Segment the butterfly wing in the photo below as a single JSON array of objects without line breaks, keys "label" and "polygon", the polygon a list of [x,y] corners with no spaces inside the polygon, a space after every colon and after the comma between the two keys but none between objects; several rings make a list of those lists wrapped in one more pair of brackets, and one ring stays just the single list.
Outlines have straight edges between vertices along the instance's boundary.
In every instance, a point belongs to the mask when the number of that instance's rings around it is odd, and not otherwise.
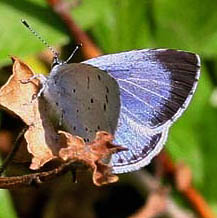
[{"label": "butterfly wing", "polygon": [[94,140],[96,132],[102,130],[109,132],[112,134],[115,132],[118,120],[120,107],[119,87],[116,81],[104,71],[89,65],[81,63],[75,63],[71,64],[61,64],[56,66],[52,69],[43,91],[43,96],[47,102],[46,108],[49,108],[49,115],[57,129],[62,129],[67,131],[74,135],[77,135],[81,137],[87,142]]},{"label": "butterfly wing", "polygon": [[136,170],[148,164],[154,156],[158,154],[167,138],[168,130],[172,123],[181,115],[188,105],[196,88],[199,77],[200,61],[199,57],[192,53],[182,51],[163,49],[138,50],[103,56],[91,59],[82,63],[91,65],[105,71],[117,81],[120,89],[120,100],[121,104],[120,113],[118,124],[115,134],[115,142],[127,147],[129,151],[124,151],[113,155],[111,162],[114,173],[122,173]]}]

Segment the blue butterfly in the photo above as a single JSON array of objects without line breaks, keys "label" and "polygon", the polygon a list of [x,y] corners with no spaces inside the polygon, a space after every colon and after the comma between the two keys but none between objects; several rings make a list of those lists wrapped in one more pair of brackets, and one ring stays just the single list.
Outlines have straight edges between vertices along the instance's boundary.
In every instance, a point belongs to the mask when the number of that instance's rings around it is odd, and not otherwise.
[{"label": "blue butterfly", "polygon": [[103,56],[91,59],[82,63],[89,64],[107,72],[112,77],[117,81],[120,89],[120,111],[117,128],[115,132],[115,142],[127,147],[129,151],[124,151],[113,155],[111,162],[114,173],[122,173],[137,170],[150,163],[153,157],[159,153],[165,144],[170,126],[180,117],[189,104],[196,89],[200,73],[200,59],[198,55],[189,52],[167,49],[152,49],[150,50],[138,50]]},{"label": "blue butterfly", "polygon": [[196,89],[200,73],[200,59],[198,55],[188,52],[169,49],[151,49],[149,50],[137,50],[102,56],[85,61],[81,63],[74,63],[70,64],[57,61],[51,71],[50,75],[47,79],[43,92],[44,97],[49,104],[51,113],[55,113],[62,117],[63,124],[64,128],[73,134],[79,135],[87,141],[93,140],[98,130],[104,130],[114,134],[116,144],[119,144],[127,148],[128,150],[113,154],[110,161],[112,168],[114,174],[123,173],[137,170],[150,163],[153,157],[159,153],[165,144],[170,126],[180,117],[189,104]]}]

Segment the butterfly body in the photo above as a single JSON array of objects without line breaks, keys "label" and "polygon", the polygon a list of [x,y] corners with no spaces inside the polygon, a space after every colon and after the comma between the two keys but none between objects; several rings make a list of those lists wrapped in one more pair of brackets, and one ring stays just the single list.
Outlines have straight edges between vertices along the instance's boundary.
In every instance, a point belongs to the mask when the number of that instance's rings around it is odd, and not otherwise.
[{"label": "butterfly body", "polygon": [[169,129],[175,120],[180,117],[188,105],[195,91],[200,72],[200,60],[198,56],[192,53],[188,52],[166,49],[154,49],[152,50],[138,50],[103,56],[91,59],[79,64],[66,64],[58,65],[53,68],[49,77],[47,83],[44,93],[44,97],[54,110],[62,118],[63,124],[68,131],[89,140],[93,139],[96,131],[100,130],[104,130],[114,134],[115,142],[129,149],[112,155],[110,163],[114,173],[121,173],[138,170],[149,163],[153,157],[159,153],[166,141]]}]

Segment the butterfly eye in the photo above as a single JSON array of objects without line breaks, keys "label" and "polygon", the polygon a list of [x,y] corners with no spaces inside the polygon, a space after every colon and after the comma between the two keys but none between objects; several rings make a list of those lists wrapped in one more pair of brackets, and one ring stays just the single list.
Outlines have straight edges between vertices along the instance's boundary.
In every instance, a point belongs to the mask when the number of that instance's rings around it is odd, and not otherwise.
[{"label": "butterfly eye", "polygon": [[52,68],[55,67],[55,66],[60,64],[58,58],[55,56],[53,59],[53,61],[51,65]]},{"label": "butterfly eye", "polygon": [[54,56],[53,61],[51,65],[52,68],[58,65],[60,65],[64,64],[64,62],[60,60],[59,59],[57,56]]}]

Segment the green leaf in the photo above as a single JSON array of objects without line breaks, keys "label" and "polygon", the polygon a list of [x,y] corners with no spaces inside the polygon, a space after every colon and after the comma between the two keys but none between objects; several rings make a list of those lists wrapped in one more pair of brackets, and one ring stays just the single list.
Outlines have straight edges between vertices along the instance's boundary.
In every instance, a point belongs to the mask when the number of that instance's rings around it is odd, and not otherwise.
[{"label": "green leaf", "polygon": [[[10,198],[10,194],[8,190],[0,189],[0,218],[17,218],[16,212],[15,212],[11,197]],[[0,160],[0,165],[1,163],[1,158]]]},{"label": "green leaf", "polygon": [[[22,1],[12,0],[2,0],[0,4],[0,65],[11,63],[8,55],[15,55],[21,58],[25,57],[25,56],[37,53],[40,51],[45,49],[45,46],[31,33],[26,29],[20,21],[22,19],[26,19],[31,26],[51,45],[61,45],[65,44],[69,42],[70,36],[66,29],[64,24],[56,14],[52,10],[46,3],[46,1],[42,0],[26,0]],[[83,28],[87,28],[95,23],[96,19],[100,19],[100,13],[96,13],[98,8],[102,13],[102,8],[98,0],[86,0],[88,1],[83,1],[83,3],[72,10],[72,14],[75,19]],[[88,10],[88,13],[84,12]],[[85,19],[83,18],[85,13]]]},{"label": "green leaf", "polygon": [[149,44],[149,48],[153,43],[152,41],[148,15],[149,4],[145,1],[136,2],[132,0],[127,1],[125,0],[104,0],[104,9],[102,12],[104,14],[101,20],[98,21],[92,31],[95,38],[98,43],[105,52],[115,52],[132,49],[139,48],[144,48]]},{"label": "green leaf", "polygon": [[0,189],[0,218],[16,218],[17,216],[14,209],[11,198],[9,192],[10,191]]},{"label": "green leaf", "polygon": [[46,1],[39,0],[35,1],[31,0],[29,1],[3,0],[0,4],[0,42],[0,64],[10,61],[7,55],[15,55],[21,57],[26,55],[33,54],[45,48],[45,47],[42,43],[38,41],[36,37],[25,28],[20,21],[22,19],[26,19],[30,23],[33,28],[43,36],[43,38],[48,39],[49,43],[54,45],[61,42],[66,42],[67,38],[64,33],[65,31],[62,24],[55,14],[43,3]]},{"label": "green leaf", "polygon": [[172,1],[168,0],[154,0],[155,5],[155,9],[156,35],[156,39],[159,46],[189,50],[194,51],[198,53],[203,54],[203,56],[209,57],[213,55],[217,55],[217,45],[216,41],[217,33],[217,18],[217,5],[211,0],[207,0],[205,5],[200,3],[196,0],[181,0],[183,1],[175,0]]}]

